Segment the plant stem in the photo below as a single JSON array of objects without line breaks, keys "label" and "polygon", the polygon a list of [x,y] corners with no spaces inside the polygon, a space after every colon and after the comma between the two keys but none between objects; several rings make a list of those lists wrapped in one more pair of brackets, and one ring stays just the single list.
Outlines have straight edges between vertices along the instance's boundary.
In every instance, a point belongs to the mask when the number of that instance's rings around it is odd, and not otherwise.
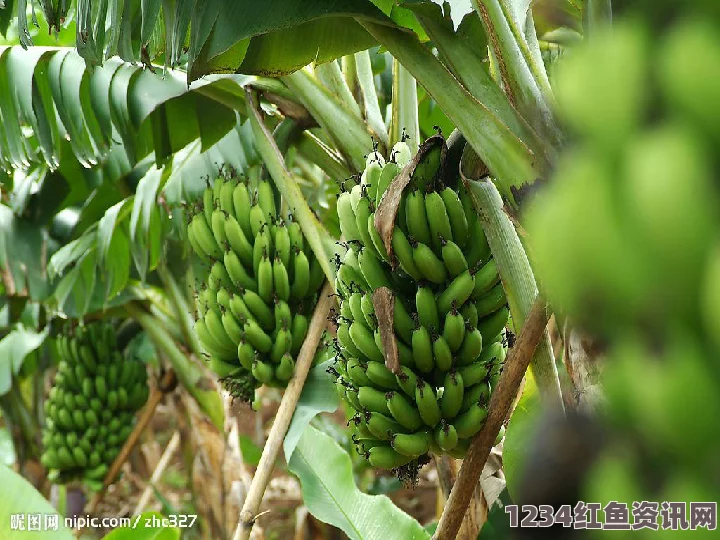
[{"label": "plant stem", "polygon": [[612,9],[611,0],[587,0],[584,11],[583,18],[583,24],[586,36],[592,39],[597,30],[605,26],[609,26],[612,22]]},{"label": "plant stem", "polygon": [[185,342],[190,348],[193,353],[197,355],[201,354],[202,350],[199,340],[193,328],[192,317],[186,297],[182,292],[180,287],[170,271],[163,262],[158,267],[158,272],[161,279],[165,285],[166,290],[175,313],[175,320],[179,321],[180,329]]},{"label": "plant stem", "polygon": [[[487,106],[484,95],[472,95],[438,59],[413,35],[391,27],[374,23],[367,20],[358,19],[359,23],[398,59],[427,91],[458,128],[497,178],[505,196],[513,203],[515,190],[521,186],[531,184],[550,166],[544,149],[529,146],[532,142],[519,139],[500,116]],[[508,102],[504,114],[516,115]]]},{"label": "plant stem", "polygon": [[338,96],[348,108],[359,118],[361,117],[361,111],[344,76],[338,61],[334,61],[315,66],[315,72],[325,86]]},{"label": "plant stem", "polygon": [[235,540],[248,539],[259,510],[265,490],[269,482],[276,461],[294,413],[309,370],[312,364],[317,347],[327,323],[327,317],[334,301],[333,288],[328,281],[322,290],[311,321],[306,338],[298,355],[294,374],[286,389],[261,456],[257,469],[241,511],[238,526],[234,535]]},{"label": "plant stem", "polygon": [[390,147],[402,139],[403,131],[407,137],[406,141],[412,153],[416,153],[420,143],[420,133],[418,113],[417,84],[413,76],[400,63],[394,57],[392,71],[393,75],[392,96],[392,114],[390,130]]},{"label": "plant stem", "polygon": [[388,149],[389,139],[387,129],[384,123],[383,116],[379,106],[378,96],[376,91],[369,51],[365,50],[355,54],[355,58],[357,75],[363,98],[365,113],[365,118],[369,126],[382,144]]},{"label": "plant stem", "polygon": [[315,77],[305,69],[301,69],[292,74],[282,78],[283,82],[297,95],[319,125],[327,131],[353,168],[357,171],[363,170],[365,166],[365,157],[372,149],[372,138],[368,127],[361,118],[356,116],[333,94]]},{"label": "plant stem", "polygon": [[[489,179],[479,180],[468,180],[466,173],[471,167],[470,163],[474,157],[466,150],[461,167],[461,173],[481,222],[500,274],[507,297],[512,319],[516,329],[522,328],[538,293],[536,281],[525,251],[513,225],[505,211],[501,197],[494,185]],[[560,410],[564,409],[556,365],[549,338],[546,332],[532,362],[531,369],[544,403],[548,408]]]},{"label": "plant stem", "polygon": [[543,337],[549,318],[544,300],[538,295],[514,347],[510,350],[497,387],[492,393],[488,407],[488,416],[482,428],[474,437],[457,477],[433,538],[435,540],[452,540],[456,538],[466,510],[473,495],[488,456],[501,427],[509,414],[521,383],[536,347]]},{"label": "plant stem", "polygon": [[157,484],[178,447],[180,442],[180,431],[175,431],[156,466],[149,481],[142,494],[134,510],[133,515],[137,515],[141,514],[147,505],[153,493],[153,487]]}]

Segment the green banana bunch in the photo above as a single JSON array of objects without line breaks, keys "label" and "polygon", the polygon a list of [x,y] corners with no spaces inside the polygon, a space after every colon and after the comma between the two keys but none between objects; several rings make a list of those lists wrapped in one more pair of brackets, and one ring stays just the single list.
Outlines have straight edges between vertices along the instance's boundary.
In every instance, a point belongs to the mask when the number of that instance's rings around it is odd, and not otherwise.
[{"label": "green banana bunch", "polygon": [[[375,213],[392,181],[412,159],[404,141],[396,144],[388,160],[371,152],[359,185],[339,195],[337,207],[340,226],[349,247],[339,262],[336,285],[340,301],[334,373],[339,394],[354,412],[351,426],[357,449],[375,467],[397,469],[399,474],[410,474],[428,460],[428,452],[463,457],[472,436],[480,430],[486,418],[489,395],[503,364],[506,349],[504,329],[510,316],[495,262],[474,208],[458,179],[444,176],[444,140],[439,136],[426,142],[413,163],[409,182],[401,198],[392,235],[392,253],[388,253],[375,225]],[[393,327],[400,367],[399,373],[392,373],[385,364],[384,348],[371,294],[380,287],[392,289],[395,299]],[[395,156],[405,156],[401,163],[395,162]]]},{"label": "green banana bunch", "polygon": [[304,239],[298,223],[288,213],[280,212],[280,195],[270,182],[262,180],[253,184],[224,170],[203,193],[201,201],[192,206],[187,231],[188,240],[193,251],[203,263],[205,275],[201,275],[197,289],[197,319],[195,329],[208,356],[211,369],[220,377],[226,389],[235,397],[248,402],[253,402],[255,389],[262,384],[285,387],[294,373],[295,358],[306,336],[309,321],[324,275],[319,263]]},{"label": "green banana bunch", "polygon": [[54,384],[44,404],[45,420],[42,437],[44,451],[40,460],[49,470],[51,480],[62,483],[75,479],[83,479],[93,488],[100,487],[109,467],[133,429],[135,413],[144,405],[148,397],[146,366],[135,357],[126,358],[117,348],[115,327],[110,322],[99,322],[83,326],[78,326],[66,333],[58,335],[55,341],[60,360]]}]

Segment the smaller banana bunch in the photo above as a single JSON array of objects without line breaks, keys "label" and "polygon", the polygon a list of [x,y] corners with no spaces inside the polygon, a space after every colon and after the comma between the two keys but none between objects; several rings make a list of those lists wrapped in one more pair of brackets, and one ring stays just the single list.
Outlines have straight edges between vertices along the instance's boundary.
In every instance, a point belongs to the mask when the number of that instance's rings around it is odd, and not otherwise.
[{"label": "smaller banana bunch", "polygon": [[[349,249],[339,261],[336,286],[341,300],[337,332],[339,355],[333,369],[339,394],[356,411],[350,422],[357,449],[374,466],[387,469],[418,469],[430,452],[463,458],[473,436],[484,424],[490,392],[505,358],[505,329],[509,316],[505,294],[480,222],[456,176],[445,175],[445,141],[438,135],[426,141],[413,159],[405,142],[396,143],[388,163],[377,153],[370,154],[359,184],[338,197],[338,216]],[[389,252],[379,232],[375,217],[387,192],[391,198],[391,184],[398,199]],[[392,292],[392,320],[379,321],[374,296],[380,289]],[[397,366],[385,357],[387,335],[393,339],[397,355]]]},{"label": "smaller banana bunch", "polygon": [[197,310],[199,314],[195,329],[210,358],[210,366],[221,378],[232,396],[252,402],[255,388],[261,384],[284,387],[293,375],[296,357],[307,333],[310,314],[314,308],[318,291],[324,280],[322,268],[304,239],[299,224],[289,215],[278,211],[279,196],[271,182],[260,180],[253,185],[225,171],[204,192],[201,203],[196,204],[187,231],[191,247],[204,264],[205,272],[197,296]]},{"label": "smaller banana bunch", "polygon": [[60,335],[55,339],[60,360],[54,384],[45,403],[46,422],[42,437],[44,449],[41,461],[50,471],[50,479],[62,483],[74,479],[83,479],[95,488],[100,486],[110,466],[133,429],[135,413],[144,405],[148,397],[146,366],[137,359],[124,357],[117,349],[115,328],[109,323],[95,323],[76,327],[72,335]]}]

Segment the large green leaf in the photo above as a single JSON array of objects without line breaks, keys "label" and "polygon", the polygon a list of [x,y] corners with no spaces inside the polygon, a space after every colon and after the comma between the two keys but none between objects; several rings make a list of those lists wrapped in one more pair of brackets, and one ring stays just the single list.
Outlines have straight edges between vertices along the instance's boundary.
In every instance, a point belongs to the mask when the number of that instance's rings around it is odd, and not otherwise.
[{"label": "large green leaf", "polygon": [[[0,465],[0,485],[4,486],[0,496],[0,515],[4,516],[0,522],[0,536],[5,540],[70,540],[74,538],[72,532],[64,526],[64,521],[57,511],[28,481],[5,465]],[[59,530],[43,530],[45,516],[51,516],[58,515]],[[41,521],[38,526],[38,531],[28,530],[28,515],[38,515]],[[13,530],[12,525],[17,516],[22,516],[23,520],[24,530]]]},{"label": "large green leaf", "polygon": [[329,360],[312,368],[309,373],[284,440],[283,446],[286,459],[289,462],[300,439],[313,417],[322,412],[334,412],[338,407],[339,401],[334,382],[327,370],[332,364],[334,360]]},{"label": "large green leaf", "polygon": [[[131,167],[121,166],[114,177],[126,172],[138,161],[154,151],[156,160],[161,162],[199,137],[204,150],[209,148],[224,136],[236,123],[232,106],[213,98],[211,89],[214,83],[226,88],[227,82],[210,81],[198,83],[189,89],[186,76],[183,72],[168,70],[163,74],[124,63],[116,58],[107,61],[103,66],[92,71],[86,70],[85,60],[69,48],[33,48],[27,51],[19,47],[0,47],[0,108],[3,121],[0,130],[0,168],[25,168],[29,162],[43,160],[54,169],[63,157],[57,154],[66,147],[61,143],[67,140],[74,156],[86,168],[100,163],[106,170],[110,164],[104,162],[112,149],[118,155],[112,159],[116,162],[122,157]],[[34,138],[28,138],[21,133],[21,126],[31,127]]]},{"label": "large green leaf", "polygon": [[12,376],[17,375],[21,367],[23,362],[28,355],[40,347],[47,336],[47,332],[38,333],[19,326],[0,340],[0,397],[10,390],[12,383]]},{"label": "large green leaf", "polygon": [[304,432],[288,464],[289,470],[299,477],[302,487],[303,501],[315,518],[340,528],[351,539],[374,540],[384,540],[389,537],[407,539],[427,539],[431,537],[417,521],[394,505],[390,499],[383,495],[368,495],[359,491],[354,481],[350,458],[334,439],[309,425]]}]

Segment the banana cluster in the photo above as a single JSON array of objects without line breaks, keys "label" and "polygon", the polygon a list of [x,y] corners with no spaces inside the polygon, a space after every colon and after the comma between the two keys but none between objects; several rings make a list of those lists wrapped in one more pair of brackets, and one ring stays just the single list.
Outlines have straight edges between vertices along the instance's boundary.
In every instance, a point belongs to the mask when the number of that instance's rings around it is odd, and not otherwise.
[{"label": "banana cluster", "polygon": [[305,241],[299,225],[290,215],[278,212],[279,196],[271,183],[261,180],[252,186],[242,179],[222,174],[206,189],[189,222],[187,233],[192,249],[204,263],[205,273],[197,292],[197,310],[199,314],[195,329],[210,359],[210,366],[223,380],[227,389],[236,397],[252,402],[255,388],[261,384],[284,387],[293,375],[296,356],[307,334],[309,318],[324,278],[322,268]]},{"label": "banana cluster", "polygon": [[[334,371],[340,396],[357,412],[351,422],[358,451],[367,457],[373,466],[389,469],[405,466],[429,453],[464,456],[472,436],[480,430],[487,415],[487,405],[491,388],[505,357],[504,330],[509,318],[506,297],[484,233],[465,191],[449,187],[458,180],[442,177],[444,144],[442,140],[418,161],[399,204],[392,239],[393,256],[389,256],[375,226],[375,211],[389,185],[412,158],[406,143],[397,143],[387,164],[376,152],[370,155],[360,183],[339,196],[337,205],[341,229],[349,247],[339,263],[336,286],[341,300],[337,334],[340,352]],[[400,366],[398,374],[386,368],[382,338],[371,294],[382,286],[394,291],[394,333]]]},{"label": "banana cluster", "polygon": [[60,335],[55,339],[60,360],[54,384],[45,403],[46,422],[42,437],[44,452],[40,460],[50,471],[50,477],[59,482],[82,478],[92,484],[101,483],[109,467],[133,429],[135,412],[144,405],[148,397],[146,366],[137,359],[125,358],[117,349],[115,328],[109,323],[96,323],[75,328],[73,335]]}]

